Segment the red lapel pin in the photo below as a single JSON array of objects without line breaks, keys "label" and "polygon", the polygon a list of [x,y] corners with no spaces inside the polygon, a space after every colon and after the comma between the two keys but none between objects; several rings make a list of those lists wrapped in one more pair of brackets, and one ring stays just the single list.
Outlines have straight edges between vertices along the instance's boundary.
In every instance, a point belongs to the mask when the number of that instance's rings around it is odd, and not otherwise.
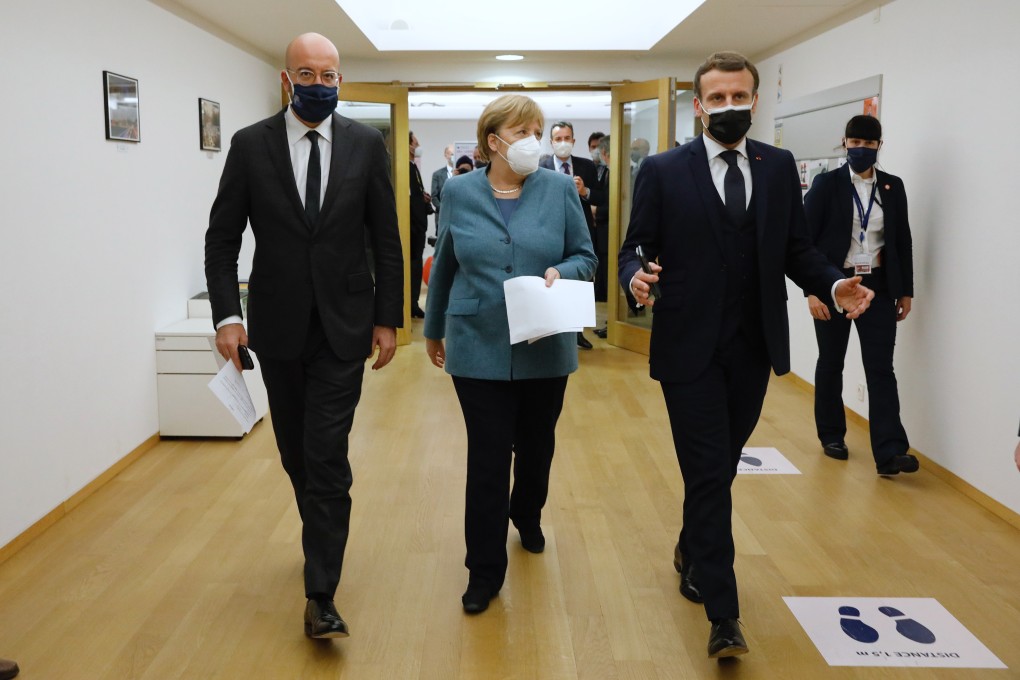
[{"label": "red lapel pin", "polygon": [[759,161],[763,159],[761,157],[756,155],[755,158],[755,159]]}]

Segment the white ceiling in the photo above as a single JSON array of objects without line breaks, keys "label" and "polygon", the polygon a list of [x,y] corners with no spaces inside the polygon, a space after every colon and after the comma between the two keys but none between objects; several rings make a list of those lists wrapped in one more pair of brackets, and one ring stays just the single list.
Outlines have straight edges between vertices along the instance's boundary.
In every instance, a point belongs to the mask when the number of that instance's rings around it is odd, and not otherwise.
[{"label": "white ceiling", "polygon": [[[414,21],[409,0],[149,0],[276,66],[283,66],[285,48],[295,36],[311,31],[323,34],[339,47],[345,82],[400,83],[412,88],[410,118],[475,119],[493,93],[415,93],[414,89],[472,87],[477,83],[548,84],[549,92],[530,88],[526,94],[540,100],[548,118],[605,118],[608,96],[598,93],[556,93],[557,86],[602,85],[672,75],[681,80],[693,78],[695,68],[709,53],[730,48],[757,59],[834,24],[878,8],[889,0],[708,0],[676,25],[665,16],[676,7],[698,3],[690,0],[616,0],[619,17],[587,0],[578,7],[545,3],[550,9],[524,9],[526,0],[504,5],[481,0],[463,0],[475,28],[469,41],[450,16],[439,16],[441,29],[432,29],[432,37],[449,50],[378,50],[338,3],[355,2],[379,8],[374,24],[390,25],[395,18],[406,17],[412,32]],[[662,38],[647,50],[607,50],[609,39],[596,37],[606,31],[625,33],[624,22],[637,16],[645,23],[658,25]],[[526,49],[530,35],[550,28],[591,49]],[[496,62],[496,55],[511,50],[525,56],[524,61]],[[440,0],[415,0],[414,7],[434,12]],[[478,45],[492,45],[493,49],[469,49]],[[351,13],[363,12],[351,5]]]}]

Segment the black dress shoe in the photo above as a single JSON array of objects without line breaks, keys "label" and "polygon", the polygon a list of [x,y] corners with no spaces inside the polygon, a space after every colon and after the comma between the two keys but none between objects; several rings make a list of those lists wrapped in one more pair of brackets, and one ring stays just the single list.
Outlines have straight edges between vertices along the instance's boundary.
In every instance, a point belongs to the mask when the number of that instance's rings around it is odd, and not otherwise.
[{"label": "black dress shoe", "polygon": [[304,628],[306,636],[317,639],[332,638],[345,638],[349,636],[348,626],[338,613],[332,600],[322,599],[309,599],[307,603],[304,618]]},{"label": "black dress shoe", "polygon": [[901,472],[908,473],[916,472],[919,468],[919,462],[917,458],[910,454],[900,454],[894,456],[884,463],[877,465],[877,473],[884,476],[895,475]]},{"label": "black dress shoe", "polygon": [[486,581],[470,579],[467,589],[462,597],[462,604],[464,612],[470,614],[477,614],[485,611],[488,607],[491,599],[495,597],[498,591],[490,586]]},{"label": "black dress shoe", "polygon": [[740,629],[738,619],[722,619],[712,623],[708,647],[708,658],[725,658],[745,654],[749,651]]},{"label": "black dress shoe", "polygon": [[11,660],[4,659],[0,659],[0,680],[9,680],[16,677],[19,673],[19,668],[17,663]]},{"label": "black dress shoe", "polygon": [[582,332],[577,332],[577,346],[582,349],[588,350],[593,349],[593,345],[585,338]]},{"label": "black dress shoe", "polygon": [[522,547],[526,550],[532,553],[538,554],[544,552],[545,542],[544,535],[540,527],[530,530],[522,530],[518,528]]},{"label": "black dress shoe", "polygon": [[847,460],[849,455],[848,448],[843,442],[834,442],[823,445],[823,453],[828,457],[839,460]]},{"label": "black dress shoe", "polygon": [[608,334],[608,330],[607,326],[602,328],[596,329],[593,332],[596,336],[602,339],[606,339]]},{"label": "black dress shoe", "polygon": [[695,577],[695,570],[693,565],[680,550],[678,543],[674,551],[674,567],[681,577],[679,592],[688,600],[695,603],[703,603],[704,599],[696,582]]},{"label": "black dress shoe", "polygon": [[411,310],[411,318],[425,318],[425,313],[419,306],[415,305]]}]

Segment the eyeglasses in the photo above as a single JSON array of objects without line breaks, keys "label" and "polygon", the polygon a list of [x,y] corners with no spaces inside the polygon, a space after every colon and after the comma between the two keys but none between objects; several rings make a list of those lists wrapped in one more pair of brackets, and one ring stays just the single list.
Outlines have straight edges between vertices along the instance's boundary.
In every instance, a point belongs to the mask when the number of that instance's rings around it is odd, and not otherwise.
[{"label": "eyeglasses", "polygon": [[297,83],[304,86],[310,86],[316,83],[317,77],[321,80],[322,84],[328,87],[337,87],[340,81],[340,74],[334,71],[325,71],[318,75],[313,71],[309,69],[298,69],[296,70],[287,68],[286,71],[295,75]]}]

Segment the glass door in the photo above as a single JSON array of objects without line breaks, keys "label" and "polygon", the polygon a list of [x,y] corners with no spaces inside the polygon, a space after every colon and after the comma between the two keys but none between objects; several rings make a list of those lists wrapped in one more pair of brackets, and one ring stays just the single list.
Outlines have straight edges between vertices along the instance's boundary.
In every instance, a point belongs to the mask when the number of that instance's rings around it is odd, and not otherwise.
[{"label": "glass door", "polygon": [[618,281],[618,254],[629,225],[633,187],[643,161],[648,155],[668,150],[674,146],[676,126],[676,83],[674,77],[621,85],[612,87],[610,161],[610,219],[608,271],[607,320],[609,343],[629,350],[647,354],[650,340],[651,310],[637,307]]},{"label": "glass door", "polygon": [[[409,146],[407,142],[409,132],[408,111],[408,91],[406,87],[387,85],[343,82],[340,87],[337,112],[341,115],[378,129],[383,135],[390,158],[391,180],[395,190],[397,216],[404,260],[404,327],[397,329],[397,345],[408,345],[411,340],[410,291],[410,244],[409,165]],[[398,187],[406,187],[402,192]]]}]

